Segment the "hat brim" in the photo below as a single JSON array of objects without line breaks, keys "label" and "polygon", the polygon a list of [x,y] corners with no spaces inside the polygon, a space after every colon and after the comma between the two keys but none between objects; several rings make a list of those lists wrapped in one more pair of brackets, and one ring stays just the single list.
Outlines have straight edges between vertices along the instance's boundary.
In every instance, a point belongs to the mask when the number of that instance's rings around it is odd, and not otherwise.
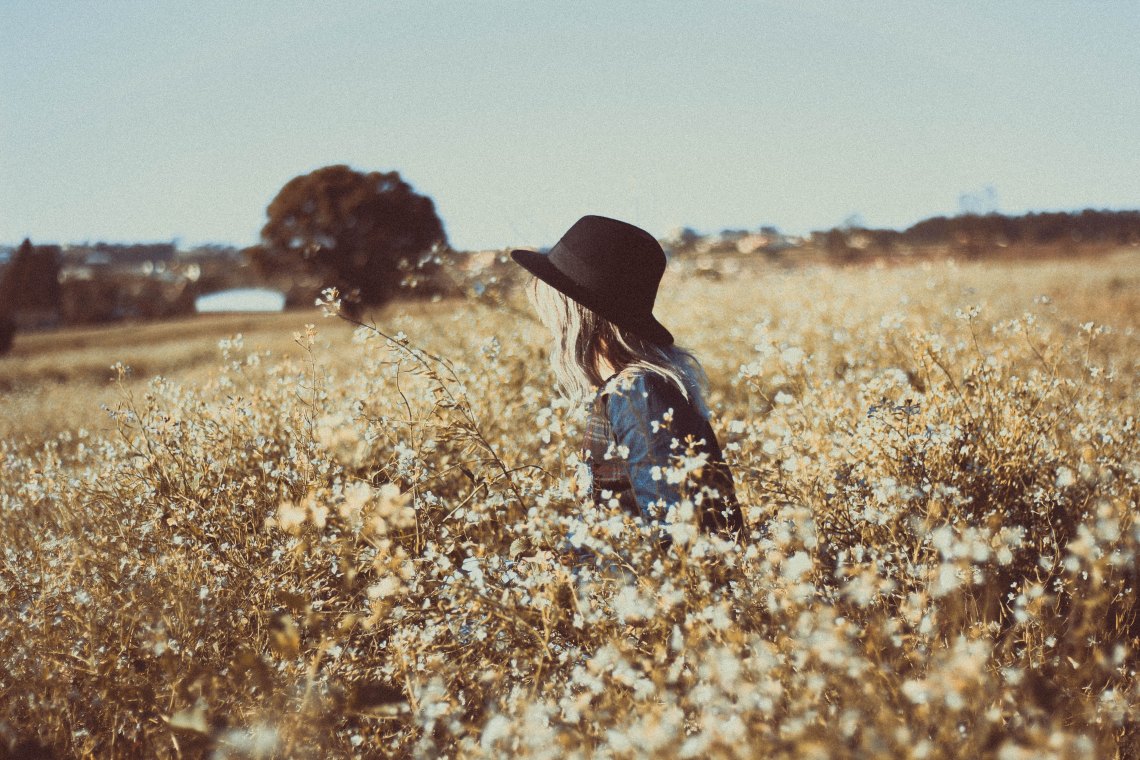
[{"label": "hat brim", "polygon": [[633,318],[629,315],[620,313],[609,305],[594,297],[588,289],[581,287],[572,279],[556,267],[545,254],[523,249],[511,250],[511,256],[514,261],[536,277],[578,303],[594,311],[616,325],[654,343],[668,346],[674,343],[673,335],[650,314],[647,319]]}]

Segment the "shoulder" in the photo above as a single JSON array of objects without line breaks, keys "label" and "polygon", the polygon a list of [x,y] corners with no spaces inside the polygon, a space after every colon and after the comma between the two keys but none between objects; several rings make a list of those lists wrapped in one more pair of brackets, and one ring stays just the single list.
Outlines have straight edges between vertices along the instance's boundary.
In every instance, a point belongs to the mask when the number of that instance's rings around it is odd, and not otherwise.
[{"label": "shoulder", "polygon": [[659,374],[638,368],[624,370],[610,377],[599,393],[608,400],[625,398],[631,400],[646,399],[652,397],[671,395],[673,393],[680,395],[679,389],[669,380]]},{"label": "shoulder", "polygon": [[614,376],[602,390],[605,400],[605,406],[611,419],[625,415],[633,415],[650,419],[658,419],[671,409],[678,409],[687,403],[683,395],[673,382],[656,373],[642,370],[633,370],[620,373]]}]

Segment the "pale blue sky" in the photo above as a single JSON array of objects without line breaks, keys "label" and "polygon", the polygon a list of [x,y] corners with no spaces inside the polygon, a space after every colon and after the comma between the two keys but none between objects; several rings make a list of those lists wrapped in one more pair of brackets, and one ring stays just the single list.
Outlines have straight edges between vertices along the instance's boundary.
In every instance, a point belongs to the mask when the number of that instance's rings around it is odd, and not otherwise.
[{"label": "pale blue sky", "polygon": [[398,170],[416,189],[433,197],[454,246],[462,248],[551,243],[582,213],[599,213],[629,220],[659,235],[680,224],[708,231],[773,224],[793,232],[829,227],[858,212],[872,226],[904,226],[928,215],[957,213],[960,195],[994,186],[1001,211],[1140,207],[1140,2],[1129,0],[894,2],[567,2],[261,2],[224,0],[164,2],[2,0],[0,9],[0,241],[164,240],[255,243],[267,203],[289,178],[324,165],[343,162],[363,170]]}]

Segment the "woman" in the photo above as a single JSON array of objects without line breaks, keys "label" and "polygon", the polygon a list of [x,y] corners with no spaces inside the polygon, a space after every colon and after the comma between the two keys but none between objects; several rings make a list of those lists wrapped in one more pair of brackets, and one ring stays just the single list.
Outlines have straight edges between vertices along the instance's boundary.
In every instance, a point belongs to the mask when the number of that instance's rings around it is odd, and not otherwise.
[{"label": "woman", "polygon": [[594,395],[582,453],[591,470],[591,493],[596,504],[603,505],[614,499],[626,510],[666,529],[692,508],[703,529],[739,537],[743,525],[731,475],[711,426],[703,392],[708,380],[693,354],[673,344],[673,335],[651,315],[666,260],[662,248],[648,232],[627,223],[599,216],[586,216],[576,222],[547,254],[523,250],[512,251],[512,258],[534,275],[530,296],[539,316],[555,337],[551,360],[558,387],[566,397]]}]

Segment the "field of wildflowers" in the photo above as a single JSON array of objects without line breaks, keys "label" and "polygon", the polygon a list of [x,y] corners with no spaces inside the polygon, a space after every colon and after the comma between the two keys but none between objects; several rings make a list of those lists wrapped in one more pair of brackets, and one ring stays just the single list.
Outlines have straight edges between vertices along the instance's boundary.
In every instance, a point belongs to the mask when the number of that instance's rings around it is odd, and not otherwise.
[{"label": "field of wildflowers", "polygon": [[[1021,758],[1140,758],[1139,575],[1140,276],[1134,251],[1113,257],[1049,264],[928,262],[904,267],[742,271],[720,281],[668,272],[657,314],[707,364],[717,431],[734,471],[750,534],[740,546],[698,536],[679,509],[668,550],[629,517],[588,507],[577,453],[585,409],[554,398],[544,358],[546,336],[517,294],[498,306],[466,301],[358,328],[328,319],[295,335],[300,360],[253,348],[239,335],[221,341],[216,369],[185,382],[173,375],[139,383],[124,376],[112,434],[70,430],[39,441],[0,442],[0,757],[39,750],[62,756],[138,757]],[[560,550],[566,540],[609,558],[605,569],[567,566]]]}]

